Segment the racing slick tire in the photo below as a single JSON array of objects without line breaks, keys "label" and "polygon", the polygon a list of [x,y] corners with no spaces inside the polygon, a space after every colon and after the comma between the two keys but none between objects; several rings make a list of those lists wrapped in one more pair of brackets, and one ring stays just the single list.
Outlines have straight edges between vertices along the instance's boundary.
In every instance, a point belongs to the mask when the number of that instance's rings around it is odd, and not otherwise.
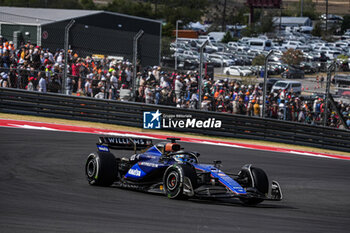
[{"label": "racing slick tire", "polygon": [[197,176],[195,170],[193,166],[189,164],[175,164],[166,169],[163,178],[163,186],[166,194],[168,198],[173,199],[186,199],[190,196],[189,195],[184,193],[184,187],[189,183],[185,184],[185,182],[186,177],[188,182],[189,180],[190,185],[189,189],[193,190],[198,187],[197,186]]},{"label": "racing slick tire", "polygon": [[[248,171],[244,170],[241,171],[241,175],[247,177],[248,179],[248,183],[246,187],[248,191],[250,187],[256,190],[261,194],[267,196],[269,189],[269,183],[268,178],[266,174],[262,169],[254,167],[250,168],[252,176],[250,176]],[[240,198],[241,201],[246,205],[251,205],[253,206],[258,204],[265,200],[261,198],[257,198],[253,197],[255,198]],[[253,177],[253,182],[252,180]]]},{"label": "racing slick tire", "polygon": [[114,156],[114,155],[109,152],[101,152],[99,151],[95,153],[92,153],[88,156],[85,167],[85,171],[88,182],[90,185],[103,186],[108,186],[112,185],[115,180],[116,182],[117,176],[117,167],[116,160]]}]

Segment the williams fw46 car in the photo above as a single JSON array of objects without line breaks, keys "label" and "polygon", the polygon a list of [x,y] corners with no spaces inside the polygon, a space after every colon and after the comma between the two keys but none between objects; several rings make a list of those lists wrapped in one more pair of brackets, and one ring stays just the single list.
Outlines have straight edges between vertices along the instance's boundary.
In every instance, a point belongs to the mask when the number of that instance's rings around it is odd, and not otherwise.
[{"label": "williams fw46 car", "polygon": [[[113,185],[118,187],[139,190],[147,192],[165,194],[168,198],[175,199],[198,198],[220,199],[225,198],[237,198],[247,205],[255,205],[265,200],[271,200],[278,201],[282,199],[282,192],[279,184],[275,181],[270,184],[267,176],[262,169],[245,164],[237,174],[224,173],[220,168],[221,161],[214,161],[213,164],[201,164],[198,159],[199,153],[191,151],[184,151],[177,142],[178,138],[168,138],[169,141],[161,142],[153,145],[152,140],[140,138],[108,137],[100,137],[97,145],[98,151],[89,155],[86,162],[85,171],[87,179],[90,185],[107,186]],[[135,153],[129,157],[116,157],[109,151],[112,150],[134,150]],[[140,154],[135,152],[141,150]]]}]

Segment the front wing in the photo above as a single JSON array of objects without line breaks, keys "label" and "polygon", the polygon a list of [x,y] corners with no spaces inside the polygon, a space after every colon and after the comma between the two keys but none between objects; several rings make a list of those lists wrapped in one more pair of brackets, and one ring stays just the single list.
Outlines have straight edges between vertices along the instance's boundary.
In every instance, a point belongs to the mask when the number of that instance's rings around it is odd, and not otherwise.
[{"label": "front wing", "polygon": [[276,181],[272,181],[272,183],[269,195],[265,195],[257,191],[256,189],[252,188],[248,188],[245,193],[238,194],[233,192],[229,189],[223,186],[215,185],[216,186],[208,185],[203,185],[193,191],[195,197],[204,198],[244,198],[249,199],[254,198],[272,201],[278,201],[282,200],[283,197],[281,189],[279,183]]}]

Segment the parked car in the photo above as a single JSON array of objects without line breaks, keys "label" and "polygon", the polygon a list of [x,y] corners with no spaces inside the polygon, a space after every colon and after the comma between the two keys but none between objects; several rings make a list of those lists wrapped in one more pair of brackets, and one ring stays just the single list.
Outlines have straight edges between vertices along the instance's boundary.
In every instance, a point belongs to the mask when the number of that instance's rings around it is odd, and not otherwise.
[{"label": "parked car", "polygon": [[309,50],[310,48],[309,46],[304,44],[299,41],[286,41],[285,43],[284,41],[281,47],[286,49],[290,49],[290,48],[294,49],[305,50]]},{"label": "parked car", "polygon": [[349,86],[350,84],[350,76],[348,75],[338,74],[340,75],[335,75],[332,80],[332,83],[339,87],[340,86],[346,86],[344,85]]},{"label": "parked car", "polygon": [[209,61],[216,67],[220,67],[223,66],[223,60],[219,55],[213,54],[209,54],[208,57]]},{"label": "parked car", "polygon": [[262,51],[268,51],[272,49],[272,41],[263,39],[255,38],[248,41],[248,45],[250,46],[250,49],[254,49]]},{"label": "parked car", "polygon": [[[267,89],[267,93],[271,92],[271,90],[273,86],[276,82],[281,81],[281,79],[277,78],[269,78],[268,80],[267,78],[266,89]],[[261,82],[258,84],[261,89],[263,89],[264,83],[265,82]]]},{"label": "parked car", "polygon": [[199,53],[197,51],[193,51],[189,50],[190,51],[184,51],[182,54],[182,56],[186,59],[199,59]]},{"label": "parked car", "polygon": [[325,52],[325,57],[326,55],[329,59],[333,60],[336,59],[340,54],[341,56],[341,52],[334,50],[329,50]]},{"label": "parked car", "polygon": [[227,44],[229,48],[236,50],[240,49],[244,51],[247,51],[249,48],[245,45],[241,44],[237,42],[228,42],[228,44]]},{"label": "parked car", "polygon": [[213,65],[219,67],[223,66],[228,67],[226,66],[231,66],[235,64],[235,61],[229,57],[222,54],[218,54],[217,53],[213,54],[209,54],[208,57],[209,61],[210,61],[215,64]]},{"label": "parked car", "polygon": [[344,98],[346,98],[350,99],[350,88],[338,88],[337,92],[335,93],[338,95]]},{"label": "parked car", "polygon": [[277,81],[273,86],[271,90],[271,92],[277,92],[279,90],[293,91],[294,93],[299,94],[300,94],[302,89],[302,85],[301,82],[297,81],[283,80],[279,81]]},{"label": "parked car", "polygon": [[316,63],[308,62],[303,62],[300,64],[300,68],[305,72],[303,73],[308,73],[308,74],[312,73],[316,73],[318,71],[318,67]]},{"label": "parked car", "polygon": [[300,69],[297,69],[289,67],[286,71],[284,71],[281,75],[282,78],[293,79],[303,79],[304,77],[305,72]]},{"label": "parked car", "polygon": [[233,66],[231,66],[226,68],[223,70],[223,74],[224,73],[228,75],[241,76],[248,76],[253,74],[253,72],[252,71],[248,69],[244,69],[239,67]]}]

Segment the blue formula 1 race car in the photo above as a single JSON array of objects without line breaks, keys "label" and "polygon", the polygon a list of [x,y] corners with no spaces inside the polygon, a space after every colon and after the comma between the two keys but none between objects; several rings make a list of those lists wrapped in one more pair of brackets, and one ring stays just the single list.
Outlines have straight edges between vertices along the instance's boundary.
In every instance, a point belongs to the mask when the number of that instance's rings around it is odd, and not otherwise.
[{"label": "blue formula 1 race car", "polygon": [[[212,164],[200,164],[198,158],[200,153],[194,152],[184,151],[177,142],[178,138],[167,138],[171,141],[160,142],[154,145],[151,139],[118,137],[100,137],[97,145],[98,151],[89,155],[86,162],[85,169],[86,176],[90,185],[107,186],[113,185],[118,187],[139,190],[147,192],[164,194],[171,199],[202,198],[216,199],[229,198],[237,198],[247,205],[255,205],[265,200],[271,200],[278,201],[282,199],[282,194],[280,186],[276,181],[269,183],[267,175],[262,169],[245,164],[237,174],[228,174],[220,170],[221,161],[216,161]],[[110,150],[133,150],[136,152],[130,157],[115,157]],[[137,149],[142,151],[136,154]]]}]

